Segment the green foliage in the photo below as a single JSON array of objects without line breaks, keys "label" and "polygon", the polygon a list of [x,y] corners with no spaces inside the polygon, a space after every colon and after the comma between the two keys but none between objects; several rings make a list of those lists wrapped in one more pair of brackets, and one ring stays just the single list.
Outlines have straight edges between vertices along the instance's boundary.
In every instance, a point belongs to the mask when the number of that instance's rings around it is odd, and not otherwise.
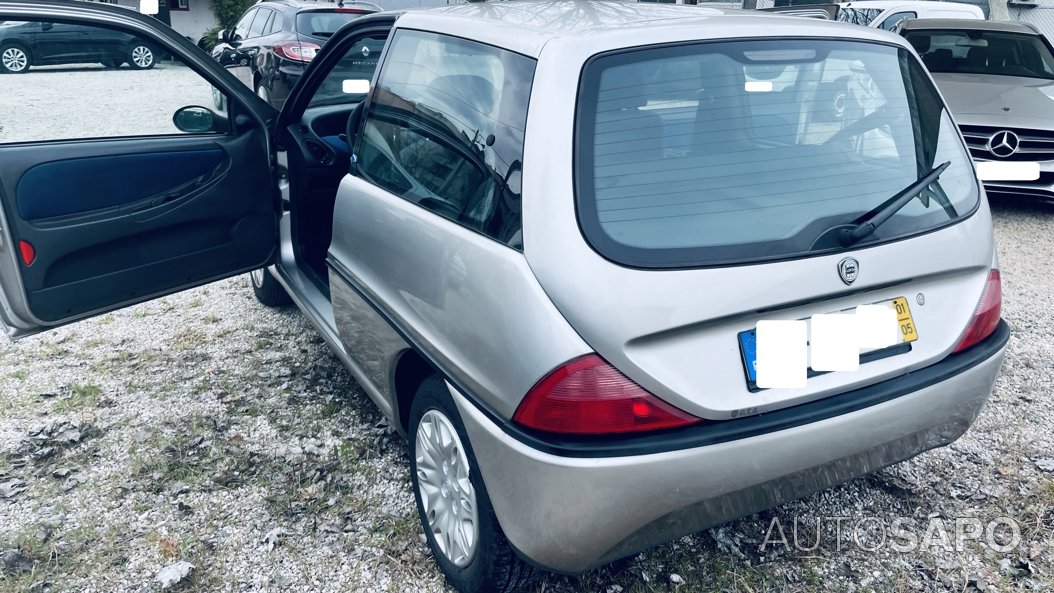
[{"label": "green foliage", "polygon": [[[256,0],[212,0],[213,11],[217,21],[219,29],[229,29],[234,27],[238,20],[246,10],[256,2]],[[215,34],[212,38],[215,39]]]}]

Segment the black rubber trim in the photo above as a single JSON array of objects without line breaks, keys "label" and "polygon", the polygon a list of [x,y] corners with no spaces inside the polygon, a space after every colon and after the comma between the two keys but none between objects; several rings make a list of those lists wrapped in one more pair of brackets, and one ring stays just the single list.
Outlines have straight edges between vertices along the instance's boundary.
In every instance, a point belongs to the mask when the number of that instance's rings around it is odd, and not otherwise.
[{"label": "black rubber trim", "polygon": [[563,457],[580,458],[601,458],[653,454],[723,443],[793,428],[850,413],[898,398],[947,380],[980,364],[998,353],[1008,343],[1011,331],[1008,324],[1002,320],[990,336],[970,349],[947,357],[932,365],[877,384],[808,403],[754,416],[720,421],[711,421],[684,428],[626,437],[572,437],[550,434],[526,429],[501,416],[444,367],[370,297],[344,267],[327,257],[327,265],[378,313],[409,344],[470,402],[508,435],[539,451]]}]

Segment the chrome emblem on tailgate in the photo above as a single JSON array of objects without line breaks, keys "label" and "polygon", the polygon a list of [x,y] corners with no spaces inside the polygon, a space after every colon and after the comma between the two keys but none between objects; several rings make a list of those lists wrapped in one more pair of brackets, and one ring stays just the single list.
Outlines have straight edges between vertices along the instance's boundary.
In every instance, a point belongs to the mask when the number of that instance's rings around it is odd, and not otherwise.
[{"label": "chrome emblem on tailgate", "polygon": [[858,262],[854,258],[848,257],[841,260],[837,265],[839,275],[842,281],[847,285],[852,284],[858,276],[859,266]]}]

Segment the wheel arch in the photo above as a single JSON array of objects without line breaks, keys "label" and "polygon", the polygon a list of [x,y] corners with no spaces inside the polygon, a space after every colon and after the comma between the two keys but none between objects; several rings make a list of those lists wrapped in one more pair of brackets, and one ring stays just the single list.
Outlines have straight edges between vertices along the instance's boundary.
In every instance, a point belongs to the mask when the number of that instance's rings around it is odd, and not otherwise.
[{"label": "wheel arch", "polygon": [[399,354],[392,370],[391,383],[394,400],[393,412],[395,412],[398,429],[405,434],[409,433],[410,410],[417,391],[421,384],[430,376],[443,376],[440,372],[429,363],[422,355],[412,348],[408,348]]}]

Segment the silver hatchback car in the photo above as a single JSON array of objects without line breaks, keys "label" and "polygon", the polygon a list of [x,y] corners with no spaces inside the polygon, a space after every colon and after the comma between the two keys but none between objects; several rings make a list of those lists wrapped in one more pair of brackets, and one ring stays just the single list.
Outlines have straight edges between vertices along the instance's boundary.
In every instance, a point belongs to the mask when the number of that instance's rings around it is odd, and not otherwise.
[{"label": "silver hatchback car", "polygon": [[[906,41],[889,33],[834,23],[693,7],[607,2],[504,2],[362,17],[332,36],[278,114],[208,57],[149,19],[100,6],[0,0],[0,20],[65,19],[119,28],[153,41],[225,94],[228,113],[187,106],[173,120],[181,134],[0,144],[2,318],[15,338],[250,269],[257,296],[268,305],[295,301],[409,443],[413,489],[429,545],[451,584],[465,592],[512,591],[529,582],[535,568],[577,574],[660,543],[826,488],[953,441],[969,428],[992,390],[1010,332],[1000,319],[1001,289],[988,206],[965,144],[927,72]],[[372,82],[347,76],[376,39],[386,40]],[[166,167],[141,181],[158,193],[110,182],[113,171],[148,171]],[[837,333],[850,368],[820,361]],[[865,309],[883,340],[861,339]],[[797,381],[772,375],[781,364]],[[771,334],[772,323],[799,333]]]}]

